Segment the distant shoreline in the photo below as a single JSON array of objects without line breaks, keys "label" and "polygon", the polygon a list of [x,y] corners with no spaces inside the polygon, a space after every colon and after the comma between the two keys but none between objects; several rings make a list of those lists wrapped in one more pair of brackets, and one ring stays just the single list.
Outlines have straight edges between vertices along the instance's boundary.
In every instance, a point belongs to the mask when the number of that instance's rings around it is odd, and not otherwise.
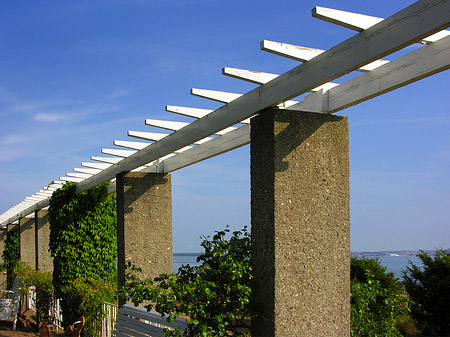
[{"label": "distant shoreline", "polygon": [[[351,256],[354,257],[362,257],[360,256],[369,257],[376,257],[389,256],[393,257],[398,256],[406,257],[411,256],[415,256],[419,253],[418,249],[417,251],[405,250],[402,250],[398,251],[375,251],[371,252],[367,251],[360,251],[362,252],[355,251],[351,252]],[[177,252],[179,253],[173,253],[173,256],[198,256],[202,254],[200,253],[183,253]],[[423,251],[429,254],[429,255],[434,256],[436,251],[437,250],[425,250]]]}]

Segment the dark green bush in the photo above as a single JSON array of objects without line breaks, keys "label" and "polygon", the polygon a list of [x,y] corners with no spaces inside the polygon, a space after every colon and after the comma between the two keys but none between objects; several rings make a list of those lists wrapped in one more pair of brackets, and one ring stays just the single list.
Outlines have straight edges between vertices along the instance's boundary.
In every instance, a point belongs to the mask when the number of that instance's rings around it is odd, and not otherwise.
[{"label": "dark green bush", "polygon": [[450,250],[438,249],[434,257],[422,251],[417,255],[423,263],[423,267],[419,267],[411,263],[404,272],[404,281],[405,287],[412,300],[411,309],[411,313],[413,317],[418,323],[419,327],[424,335],[431,336],[450,336]]},{"label": "dark green bush", "polygon": [[393,273],[387,273],[386,268],[381,265],[378,259],[367,259],[363,257],[362,259],[354,258],[351,259],[351,336],[402,336],[397,326],[399,319],[403,319],[408,312],[408,298],[400,282],[394,277]]}]

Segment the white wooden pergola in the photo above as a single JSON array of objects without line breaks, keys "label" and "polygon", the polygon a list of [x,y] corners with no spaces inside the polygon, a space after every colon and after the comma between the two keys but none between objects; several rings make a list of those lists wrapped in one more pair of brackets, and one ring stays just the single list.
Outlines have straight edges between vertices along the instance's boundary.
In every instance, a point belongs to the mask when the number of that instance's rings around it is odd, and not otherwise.
[{"label": "white wooden pergola", "polygon": [[[436,0],[421,0],[385,19],[320,7],[315,7],[311,13],[315,17],[357,31],[356,35],[326,51],[265,40],[261,42],[261,50],[299,61],[300,65],[281,75],[226,67],[221,71],[225,75],[260,85],[245,94],[241,94],[193,88],[190,94],[223,103],[220,108],[213,110],[166,105],[167,112],[191,117],[196,120],[191,123],[146,119],[144,124],[170,131],[164,133],[128,131],[128,136],[135,140],[114,141],[115,149],[101,149],[108,157],[92,156],[90,162],[82,162],[81,166],[50,184],[0,215],[0,228],[5,226],[48,206],[51,194],[69,180],[77,183],[77,192],[81,192],[107,181],[112,181],[111,192],[115,187],[114,182],[116,175],[124,171],[136,171],[167,173],[248,144],[250,140],[249,118],[266,108],[273,106],[295,110],[331,114],[450,68],[450,32],[443,29],[450,27],[450,1]],[[382,58],[415,43],[422,45],[415,50],[390,61],[382,60]],[[340,84],[331,82],[353,71],[362,73]],[[309,92],[302,101],[291,100]]]}]

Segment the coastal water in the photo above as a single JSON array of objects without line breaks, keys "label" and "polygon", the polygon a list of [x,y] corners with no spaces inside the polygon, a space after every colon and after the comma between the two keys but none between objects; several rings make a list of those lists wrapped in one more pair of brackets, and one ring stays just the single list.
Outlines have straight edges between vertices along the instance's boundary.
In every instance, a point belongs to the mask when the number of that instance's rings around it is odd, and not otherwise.
[{"label": "coastal water", "polygon": [[[422,266],[422,264],[419,258],[413,255],[407,256],[372,255],[367,257],[374,258],[378,258],[382,265],[386,267],[388,272],[393,272],[397,278],[402,279],[402,270],[405,270],[408,265],[409,265],[409,261],[413,262],[415,265]],[[197,261],[196,261],[198,254],[179,253],[173,255],[173,268],[175,273],[182,264],[188,264],[192,266],[198,265]]]}]

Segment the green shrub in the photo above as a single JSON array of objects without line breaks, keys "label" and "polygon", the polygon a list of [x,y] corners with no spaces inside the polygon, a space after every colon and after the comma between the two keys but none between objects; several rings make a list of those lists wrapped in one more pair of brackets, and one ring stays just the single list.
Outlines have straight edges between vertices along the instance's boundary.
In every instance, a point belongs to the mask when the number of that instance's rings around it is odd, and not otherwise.
[{"label": "green shrub", "polygon": [[69,183],[54,192],[50,201],[49,217],[50,227],[50,250],[53,258],[54,272],[53,282],[56,294],[61,300],[61,304],[64,321],[64,327],[79,319],[80,308],[73,306],[72,298],[69,302],[68,298],[74,283],[78,279],[88,279],[101,280],[115,287],[117,280],[116,262],[117,258],[116,219],[116,200],[114,195],[107,195],[107,184],[103,184],[80,194],[75,194],[76,184]]},{"label": "green shrub", "polygon": [[23,295],[28,293],[30,287],[35,287],[37,312],[37,322],[49,322],[50,320],[49,312],[53,304],[54,296],[54,291],[51,272],[44,273],[38,270],[33,269],[22,261],[18,261],[14,270],[15,274],[20,277],[25,286],[22,290]]},{"label": "green shrub", "polygon": [[424,335],[431,336],[450,336],[450,250],[438,249],[433,259],[429,254],[422,251],[417,255],[423,263],[423,268],[419,267],[411,263],[404,272],[404,281],[405,287],[412,300],[411,309],[411,313],[413,317],[418,323],[419,327]]},{"label": "green shrub", "polygon": [[408,314],[408,298],[400,282],[394,277],[393,273],[386,273],[386,268],[381,265],[378,259],[352,258],[351,263],[351,336],[402,336],[397,326],[398,320]]},{"label": "green shrub", "polygon": [[110,283],[90,278],[80,278],[75,280],[71,287],[66,290],[66,301],[71,307],[79,309],[75,313],[77,317],[85,316],[86,322],[86,329],[89,336],[101,336],[101,323],[103,311],[102,306],[102,302],[117,303],[117,290]]},{"label": "green shrub", "polygon": [[[216,232],[212,239],[204,237],[201,245],[206,251],[196,259],[201,265],[193,267],[186,265],[181,267],[176,275],[170,274],[163,274],[153,280],[141,280],[133,273],[140,270],[134,267],[131,273],[127,273],[127,281],[123,291],[135,305],[148,301],[153,302],[145,307],[149,310],[154,307],[159,313],[168,315],[168,321],[173,320],[180,315],[189,316],[187,336],[247,336],[249,332],[249,324],[248,320],[253,314],[250,308],[250,301],[251,291],[250,284],[251,276],[250,253],[250,235],[244,226],[243,230],[233,232],[230,239],[224,238],[230,230]],[[179,336],[180,330],[172,333],[167,331],[166,335]]]}]

